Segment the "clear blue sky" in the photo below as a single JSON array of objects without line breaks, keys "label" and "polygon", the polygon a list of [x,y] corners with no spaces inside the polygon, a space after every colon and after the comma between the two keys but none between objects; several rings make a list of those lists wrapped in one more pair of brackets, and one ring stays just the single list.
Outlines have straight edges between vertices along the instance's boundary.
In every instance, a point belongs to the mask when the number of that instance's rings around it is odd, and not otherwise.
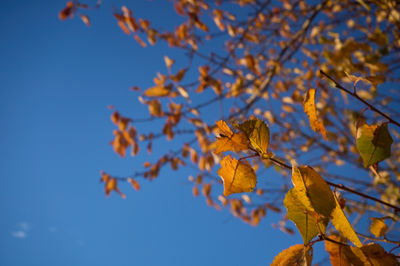
[{"label": "clear blue sky", "polygon": [[[209,265],[266,265],[282,250],[293,244],[302,242],[298,234],[290,236],[270,227],[279,218],[270,214],[258,227],[252,227],[234,218],[226,211],[219,212],[207,206],[202,198],[193,198],[190,185],[187,181],[187,173],[165,172],[154,182],[141,182],[142,188],[138,193],[125,184],[120,187],[128,196],[124,201],[116,193],[106,198],[99,180],[99,171],[104,170],[113,174],[126,175],[141,167],[142,161],[134,158],[121,159],[109,145],[114,127],[109,119],[110,111],[106,107],[111,104],[127,114],[145,112],[144,107],[137,105],[137,95],[128,90],[132,85],[149,86],[156,71],[166,71],[162,58],[167,52],[163,46],[143,49],[131,38],[122,33],[111,13],[110,3],[106,3],[100,10],[90,13],[93,25],[89,29],[77,18],[63,22],[58,19],[58,12],[65,6],[66,0],[47,1],[11,0],[0,3],[0,114],[2,126],[0,144],[2,150],[0,164],[1,189],[0,198],[0,265],[8,266],[31,265]],[[156,0],[152,2],[142,0],[134,2],[112,1],[118,9],[125,3],[139,16],[153,20],[162,25],[173,25],[171,4],[167,1]]]}]

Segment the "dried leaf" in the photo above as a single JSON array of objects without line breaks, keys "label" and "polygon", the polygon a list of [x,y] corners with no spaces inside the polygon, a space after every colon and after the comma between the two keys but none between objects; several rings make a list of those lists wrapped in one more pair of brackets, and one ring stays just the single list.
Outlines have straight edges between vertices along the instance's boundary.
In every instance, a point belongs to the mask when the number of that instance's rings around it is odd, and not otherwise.
[{"label": "dried leaf", "polygon": [[155,86],[146,90],[143,95],[149,97],[163,97],[168,96],[171,91],[171,89],[170,87],[162,86]]},{"label": "dried leaf", "polygon": [[215,153],[217,154],[223,152],[229,151],[238,152],[249,149],[248,142],[248,140],[246,136],[242,133],[233,133],[226,123],[226,122],[221,120],[216,122],[217,126],[216,133],[220,136],[218,137],[217,137]]},{"label": "dried leaf", "polygon": [[269,138],[269,129],[265,122],[261,120],[257,119],[253,119],[255,120],[249,120],[237,126],[237,128],[243,132],[249,140],[252,147],[262,156],[267,156],[268,154]]},{"label": "dried leaf", "polygon": [[371,217],[372,222],[370,227],[369,229],[372,234],[377,237],[381,237],[385,235],[387,230],[388,230],[388,226],[385,223],[385,219],[383,218],[377,218]]},{"label": "dried leaf", "polygon": [[299,244],[292,246],[289,248],[284,250],[275,257],[273,262],[272,262],[271,266],[305,266],[311,265],[312,261],[313,251],[312,247],[301,245],[303,244]]},{"label": "dried leaf", "polygon": [[217,172],[223,181],[224,187],[224,197],[234,193],[251,192],[255,188],[257,180],[256,175],[253,169],[249,163],[245,160],[239,161],[229,155],[224,157],[220,163],[221,167]]},{"label": "dried leaf", "polygon": [[319,131],[323,136],[325,140],[327,139],[326,135],[326,131],[324,126],[322,122],[318,120],[315,104],[315,89],[311,88],[307,91],[307,92],[304,103],[304,110],[307,115],[308,115],[311,128],[316,132]]}]

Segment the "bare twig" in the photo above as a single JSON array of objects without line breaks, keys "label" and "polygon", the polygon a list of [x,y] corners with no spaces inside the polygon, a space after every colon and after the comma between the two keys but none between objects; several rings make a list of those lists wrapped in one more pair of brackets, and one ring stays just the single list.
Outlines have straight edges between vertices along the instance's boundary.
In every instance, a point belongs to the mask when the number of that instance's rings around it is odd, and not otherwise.
[{"label": "bare twig", "polygon": [[389,116],[378,109],[360,97],[356,92],[357,91],[352,92],[345,88],[341,85],[334,79],[329,75],[322,70],[320,70],[320,73],[326,77],[334,83],[335,83],[336,88],[337,88],[343,91],[352,96],[367,106],[368,106],[368,108],[386,118],[389,122],[398,126],[399,127],[400,127],[400,123],[396,121]]}]

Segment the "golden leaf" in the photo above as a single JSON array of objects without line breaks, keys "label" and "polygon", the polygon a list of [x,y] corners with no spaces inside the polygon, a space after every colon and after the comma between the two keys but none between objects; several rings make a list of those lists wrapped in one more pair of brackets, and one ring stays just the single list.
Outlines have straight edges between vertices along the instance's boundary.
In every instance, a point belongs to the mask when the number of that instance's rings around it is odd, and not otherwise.
[{"label": "golden leaf", "polygon": [[352,226],[348,220],[340,206],[339,202],[337,200],[335,194],[334,196],[334,200],[335,198],[336,205],[334,209],[331,214],[332,218],[331,220],[333,225],[340,234],[348,239],[355,245],[358,247],[362,247],[362,244],[354,230]]},{"label": "golden leaf", "polygon": [[246,136],[242,132],[238,133],[233,133],[226,123],[225,121],[221,120],[216,122],[217,128],[215,132],[220,136],[218,137],[217,137],[215,153],[217,154],[219,153],[228,151],[239,152],[243,150],[247,150],[249,148],[248,145],[248,140]]},{"label": "golden leaf", "polygon": [[229,155],[224,157],[220,163],[221,167],[217,172],[223,181],[224,189],[223,196],[227,196],[234,193],[251,192],[255,188],[257,180],[256,175],[250,164],[245,160],[239,161]]},{"label": "golden leaf", "polygon": [[273,262],[272,262],[271,266],[282,266],[311,265],[312,259],[312,255],[313,251],[312,247],[308,247],[301,244],[296,244],[284,250],[275,257]]},{"label": "golden leaf", "polygon": [[[330,257],[330,261],[333,266],[346,266],[350,265],[350,264],[345,255],[345,250],[347,247],[343,245],[337,244],[333,242],[329,241],[325,241],[325,249],[329,254]],[[338,242],[341,242],[339,237],[335,235],[330,235],[329,238]]]},{"label": "golden leaf", "polygon": [[315,89],[311,88],[307,91],[307,92],[304,103],[304,110],[307,115],[309,118],[310,125],[312,129],[316,132],[319,131],[323,136],[325,140],[327,139],[325,127],[321,121],[318,121],[315,104]]},{"label": "golden leaf", "polygon": [[131,178],[127,178],[127,182],[129,182],[136,191],[139,191],[140,189],[140,184],[135,180]]},{"label": "golden leaf", "polygon": [[386,231],[388,230],[388,226],[385,223],[384,218],[377,218],[371,217],[372,222],[370,228],[369,228],[371,233],[377,237],[381,237],[385,235]]},{"label": "golden leaf", "polygon": [[163,97],[168,96],[171,90],[171,88],[166,86],[155,86],[146,90],[143,95],[149,97]]}]

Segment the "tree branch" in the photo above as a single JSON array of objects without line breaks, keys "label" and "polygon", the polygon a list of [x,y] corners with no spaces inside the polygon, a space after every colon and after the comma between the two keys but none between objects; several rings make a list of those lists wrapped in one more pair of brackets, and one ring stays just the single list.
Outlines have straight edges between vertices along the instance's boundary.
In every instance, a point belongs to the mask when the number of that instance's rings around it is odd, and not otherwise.
[{"label": "tree branch", "polygon": [[389,116],[384,113],[369,103],[360,97],[356,92],[352,92],[345,88],[341,85],[334,79],[322,70],[319,72],[330,80],[335,83],[336,88],[337,88],[343,91],[352,96],[364,104],[373,111],[379,114],[389,120],[389,122],[398,126],[399,127],[400,127],[400,123],[394,120]]}]

